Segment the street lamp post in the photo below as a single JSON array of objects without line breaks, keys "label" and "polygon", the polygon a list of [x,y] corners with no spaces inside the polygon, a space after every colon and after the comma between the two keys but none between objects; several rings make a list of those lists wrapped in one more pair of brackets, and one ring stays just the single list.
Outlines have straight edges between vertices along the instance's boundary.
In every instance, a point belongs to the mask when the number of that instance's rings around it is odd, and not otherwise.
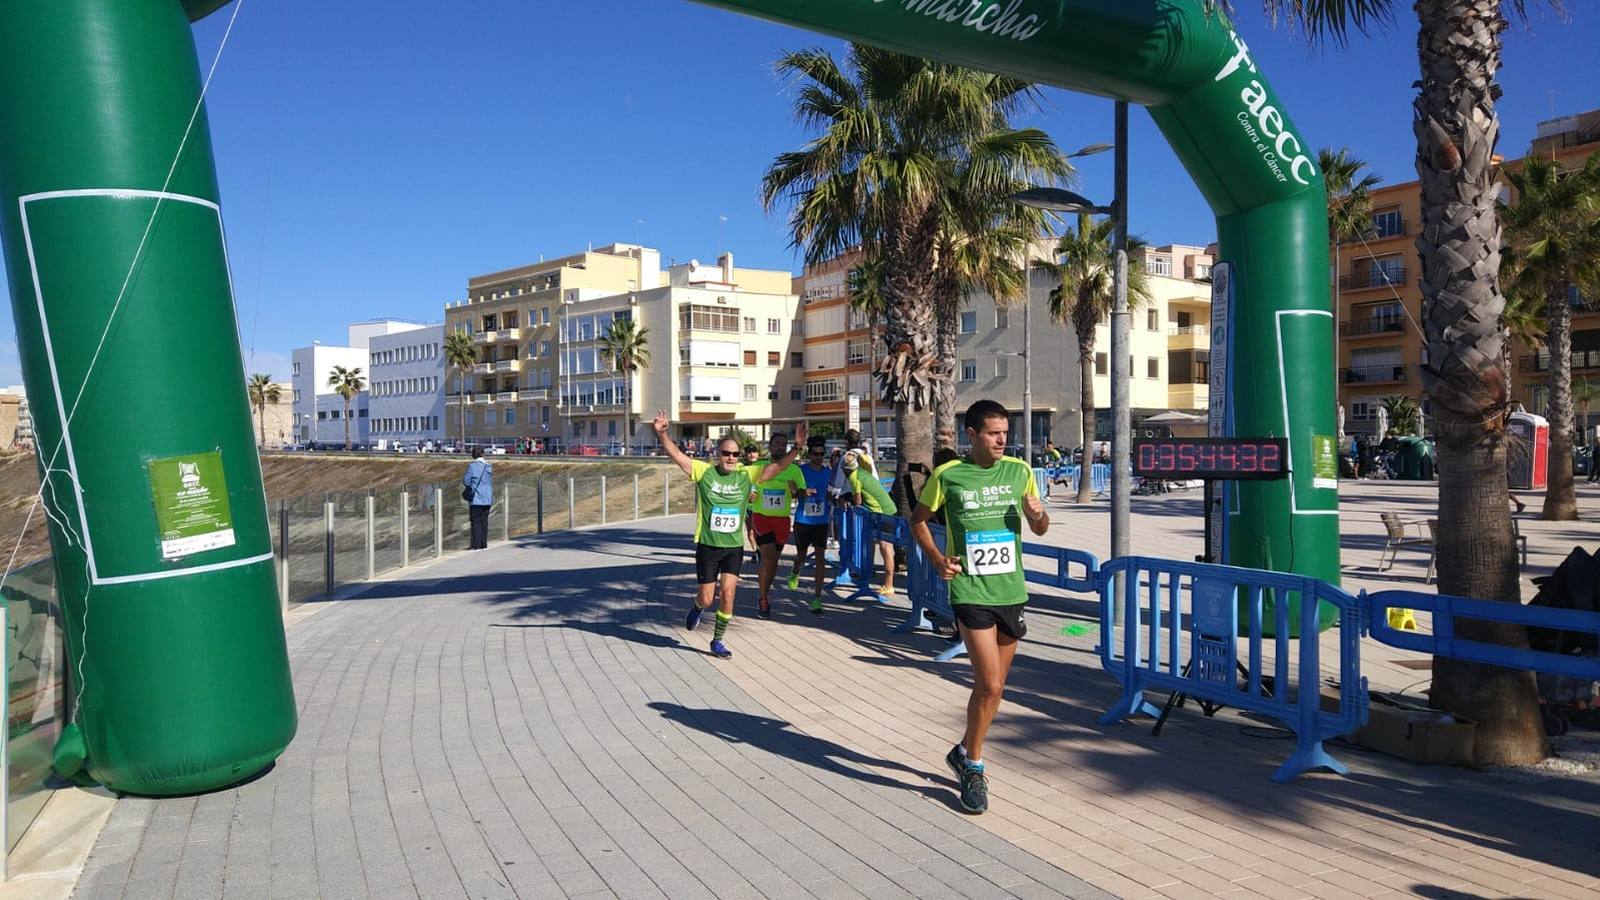
[{"label": "street lamp post", "polygon": [[[1115,101],[1113,144],[1090,145],[1068,156],[1082,156],[1114,149],[1114,195],[1111,207],[1097,206],[1086,198],[1073,192],[1055,188],[1032,188],[1013,195],[1010,199],[1028,206],[1049,211],[1109,214],[1113,217],[1114,295],[1111,323],[1112,475],[1111,556],[1127,556],[1129,547],[1131,460],[1131,412],[1129,390],[1131,359],[1129,347],[1131,319],[1127,288],[1127,236],[1128,104],[1124,101]],[[1092,447],[1085,447],[1083,465],[1086,478],[1092,459]],[[1025,365],[1025,407],[1029,399],[1026,387],[1030,378]]]},{"label": "street lamp post", "polygon": [[1033,303],[1032,288],[1032,275],[1033,267],[1030,253],[1025,263],[1026,283],[1026,292],[1024,310],[1023,355],[1024,367],[1023,415],[1023,435],[1024,461],[1031,469],[1033,465],[1032,444],[1032,416],[1031,341],[1031,312]]}]

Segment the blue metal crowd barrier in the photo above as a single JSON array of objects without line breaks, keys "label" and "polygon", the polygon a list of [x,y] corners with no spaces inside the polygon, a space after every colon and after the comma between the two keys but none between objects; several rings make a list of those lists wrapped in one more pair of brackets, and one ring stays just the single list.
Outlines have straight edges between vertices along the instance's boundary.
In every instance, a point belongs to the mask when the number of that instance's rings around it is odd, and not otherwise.
[{"label": "blue metal crowd barrier", "polygon": [[[1049,496],[1054,483],[1059,479],[1066,480],[1066,489],[1070,492],[1077,492],[1081,469],[1080,465],[1061,465],[1034,469],[1036,482],[1041,497]],[[1110,465],[1103,463],[1093,463],[1090,469],[1091,489],[1094,494],[1109,493],[1111,476]]]},{"label": "blue metal crowd barrier", "polygon": [[[1100,570],[1102,666],[1122,683],[1123,696],[1099,721],[1108,725],[1139,713],[1156,713],[1144,695],[1145,690],[1175,692],[1274,718],[1296,734],[1296,749],[1271,778],[1283,783],[1314,767],[1343,773],[1347,769],[1323,750],[1322,740],[1351,733],[1366,721],[1368,688],[1360,673],[1359,640],[1362,630],[1362,602],[1357,598],[1319,580],[1289,574],[1140,557],[1109,560]],[[1339,609],[1338,709],[1329,712],[1321,692],[1321,642],[1317,639],[1319,603],[1328,602]],[[1290,648],[1290,607],[1298,608],[1300,640],[1297,651]],[[1267,636],[1263,616],[1269,591],[1275,620],[1271,638]],[[1273,671],[1269,682],[1264,673],[1265,645],[1271,640]],[[1115,643],[1113,613],[1121,605],[1121,645]],[[1117,597],[1118,584],[1128,584],[1124,597]],[[1241,597],[1248,621],[1240,622]],[[1240,639],[1246,643],[1242,661]]]},{"label": "blue metal crowd barrier", "polygon": [[[1028,583],[1100,595],[1101,666],[1122,685],[1121,698],[1100,720],[1107,725],[1137,714],[1159,715],[1144,693],[1150,690],[1187,695],[1208,703],[1229,706],[1276,720],[1296,735],[1295,750],[1271,777],[1281,783],[1317,767],[1343,773],[1346,768],[1324,750],[1322,741],[1354,732],[1368,721],[1368,692],[1360,665],[1360,641],[1369,634],[1380,643],[1431,655],[1588,680],[1600,680],[1600,659],[1482,642],[1458,636],[1458,619],[1472,619],[1600,637],[1600,613],[1541,607],[1399,590],[1352,594],[1315,579],[1283,573],[1141,557],[1118,558],[1102,564],[1085,551],[1023,543],[1024,557],[1054,559],[1054,570],[1024,569]],[[838,512],[834,528],[840,544],[838,585],[856,587],[855,597],[871,593],[878,539],[906,549],[906,579],[912,614],[895,630],[910,631],[932,614],[953,622],[947,583],[937,575],[903,519],[855,508]],[[1323,643],[1318,638],[1318,610],[1326,602],[1338,611],[1336,693],[1323,694]],[[1387,612],[1397,607],[1433,613],[1432,633],[1397,630],[1388,624]],[[941,662],[966,653],[958,642],[937,657]],[[943,545],[943,527],[929,524],[935,541]],[[1291,616],[1299,616],[1298,629],[1291,629]],[[1130,586],[1120,597],[1118,585]]]},{"label": "blue metal crowd barrier", "polygon": [[[1600,636],[1600,613],[1511,603],[1401,590],[1388,590],[1363,594],[1370,636],[1381,643],[1399,648],[1445,657],[1600,682],[1600,658],[1548,652],[1481,642],[1458,637],[1456,620],[1460,618]],[[1424,610],[1432,614],[1432,633],[1396,629],[1388,623],[1389,609]]]}]

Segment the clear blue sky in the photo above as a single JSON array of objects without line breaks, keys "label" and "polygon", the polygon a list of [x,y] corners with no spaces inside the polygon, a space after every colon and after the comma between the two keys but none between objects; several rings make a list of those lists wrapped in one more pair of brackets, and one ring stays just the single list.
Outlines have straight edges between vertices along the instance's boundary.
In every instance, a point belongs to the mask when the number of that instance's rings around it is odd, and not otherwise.
[{"label": "clear blue sky", "polygon": [[[388,315],[438,321],[445,301],[464,297],[467,276],[614,241],[641,241],[680,261],[733,249],[740,265],[799,269],[780,215],[765,215],[757,199],[759,178],[774,155],[807,139],[790,117],[790,95],[771,73],[780,52],[817,43],[839,51],[841,43],[678,0],[586,0],[582,2],[245,0],[208,97],[244,343],[257,351],[252,369],[286,379],[288,350],[312,342],[342,343],[346,322]],[[1310,49],[1297,35],[1268,28],[1252,0],[1239,0],[1241,32],[1312,146],[1349,146],[1389,182],[1413,179],[1411,109],[1417,66],[1410,4],[1397,0],[1398,26],[1345,47]],[[1501,152],[1520,156],[1540,120],[1559,115],[1600,107],[1600,79],[1593,78],[1600,14],[1593,3],[1571,3],[1573,20],[1563,24],[1536,7],[1534,22],[1512,26],[1505,39]],[[1154,243],[1206,243],[1215,236],[1212,216],[1145,114],[1135,110],[1132,133],[1131,227]],[[1110,139],[1111,102],[1051,89],[1048,111],[1035,120],[1067,150]],[[1109,201],[1111,156],[1082,160],[1082,192]],[[211,64],[233,6],[195,28],[202,68]],[[0,344],[0,385],[20,381],[14,343]]]}]

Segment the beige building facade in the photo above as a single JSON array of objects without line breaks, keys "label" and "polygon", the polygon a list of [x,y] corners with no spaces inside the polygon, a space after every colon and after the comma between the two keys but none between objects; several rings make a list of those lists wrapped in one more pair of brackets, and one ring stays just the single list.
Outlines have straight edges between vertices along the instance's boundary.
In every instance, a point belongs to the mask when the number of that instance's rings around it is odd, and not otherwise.
[{"label": "beige building facade", "polygon": [[279,390],[278,402],[266,404],[263,415],[254,404],[250,404],[252,434],[256,435],[258,441],[264,440],[263,449],[280,449],[296,440],[295,421],[294,386],[292,382],[273,382]]},{"label": "beige building facade", "polygon": [[[674,439],[714,436],[735,424],[763,438],[776,426],[788,431],[801,415],[801,347],[796,318],[799,301],[791,292],[789,272],[735,267],[731,252],[711,267],[694,261],[662,270],[657,250],[633,244],[614,244],[597,250],[469,279],[469,299],[446,307],[446,330],[469,330],[480,353],[464,392],[454,370],[446,378],[446,439],[454,438],[464,415],[468,443],[512,444],[530,439],[568,449],[591,447],[605,453],[656,442],[649,423],[657,409],[668,409]],[[633,319],[646,330],[650,363],[627,379],[608,365],[600,343],[614,321],[622,318]]]}]

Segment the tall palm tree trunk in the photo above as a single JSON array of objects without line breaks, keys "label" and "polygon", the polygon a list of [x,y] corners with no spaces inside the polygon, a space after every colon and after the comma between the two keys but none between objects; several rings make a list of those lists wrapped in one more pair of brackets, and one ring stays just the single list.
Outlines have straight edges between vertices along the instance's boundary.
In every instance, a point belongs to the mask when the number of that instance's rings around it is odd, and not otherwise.
[{"label": "tall palm tree trunk", "polygon": [[935,432],[935,448],[954,448],[957,442],[956,407],[956,376],[959,314],[958,303],[950,297],[941,297],[937,305],[936,342],[938,357],[947,365],[933,381],[933,416]]},{"label": "tall palm tree trunk", "polygon": [[259,437],[258,450],[264,450],[265,446],[265,424],[264,420],[265,408],[264,400],[255,404],[258,415],[258,431]]},{"label": "tall palm tree trunk", "polygon": [[[1498,189],[1492,156],[1498,135],[1494,78],[1500,62],[1499,32],[1505,27],[1498,0],[1417,0],[1422,87],[1414,104],[1422,222],[1418,240],[1426,340],[1423,380],[1434,403],[1440,465],[1437,549],[1440,593],[1520,603],[1520,589],[1509,518],[1504,417],[1509,403],[1501,321],[1505,300],[1498,286],[1501,234],[1494,201]],[[1532,674],[1438,657],[1434,661],[1430,705],[1473,718],[1478,724],[1475,759],[1480,764],[1531,762],[1548,754]],[[1456,634],[1463,639],[1526,646],[1523,628],[1462,619],[1456,621]]]},{"label": "tall palm tree trunk", "polygon": [[349,398],[345,398],[344,403],[344,432],[345,436],[344,443],[344,447],[347,451],[351,449],[350,426],[350,403]]},{"label": "tall palm tree trunk", "polygon": [[[931,469],[934,422],[930,394],[939,372],[947,363],[937,359],[935,313],[932,301],[935,280],[928,261],[932,259],[936,229],[933,215],[927,212],[890,230],[885,249],[885,284],[886,292],[885,327],[888,350],[883,366],[900,374],[890,381],[898,455],[897,474],[905,472],[909,464],[918,463]],[[896,478],[895,500],[900,514],[910,516],[915,498],[909,496],[908,479]]]},{"label": "tall palm tree trunk", "polygon": [[1541,515],[1544,520],[1569,521],[1578,519],[1573,472],[1574,400],[1571,363],[1572,337],[1572,311],[1563,285],[1551,286],[1546,298],[1547,341],[1550,354],[1549,445],[1548,451],[1547,488]]},{"label": "tall palm tree trunk", "polygon": [[467,373],[464,368],[459,371],[460,400],[458,412],[458,429],[460,436],[460,442],[463,453],[466,449],[466,432],[465,423],[469,405],[469,399],[466,391],[467,383]]},{"label": "tall palm tree trunk", "polygon": [[1091,474],[1095,455],[1094,451],[1096,410],[1094,391],[1094,328],[1092,323],[1086,333],[1082,328],[1076,329],[1080,368],[1080,410],[1083,452],[1080,464],[1079,484],[1075,503],[1090,503],[1093,497]]}]

